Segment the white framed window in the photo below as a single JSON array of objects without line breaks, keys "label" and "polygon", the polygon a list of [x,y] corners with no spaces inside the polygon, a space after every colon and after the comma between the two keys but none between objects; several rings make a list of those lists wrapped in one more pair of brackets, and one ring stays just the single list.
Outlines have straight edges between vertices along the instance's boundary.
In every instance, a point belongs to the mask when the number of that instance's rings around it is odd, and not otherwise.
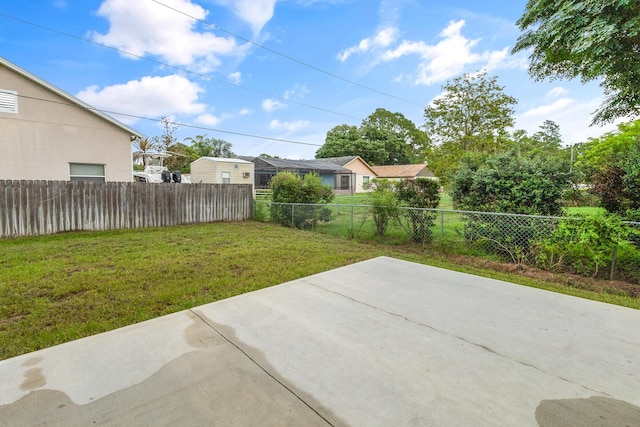
[{"label": "white framed window", "polygon": [[0,113],[13,113],[18,114],[18,99],[17,92],[8,90],[0,89]]},{"label": "white framed window", "polygon": [[230,184],[231,182],[231,173],[229,172],[222,172],[222,183],[225,184]]},{"label": "white framed window", "polygon": [[105,168],[105,164],[92,164],[74,163],[70,163],[70,181],[81,181],[102,182],[106,182]]}]

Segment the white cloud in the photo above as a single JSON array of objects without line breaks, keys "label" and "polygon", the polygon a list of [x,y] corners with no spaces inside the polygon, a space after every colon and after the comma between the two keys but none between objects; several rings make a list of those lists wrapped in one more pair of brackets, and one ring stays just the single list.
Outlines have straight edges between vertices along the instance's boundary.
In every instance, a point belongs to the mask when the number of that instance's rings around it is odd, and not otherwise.
[{"label": "white cloud", "polygon": [[[359,45],[343,50],[337,57],[343,62],[352,55],[370,53],[375,56],[373,63],[394,61],[409,55],[416,55],[421,58],[413,79],[414,83],[426,85],[442,82],[462,73],[470,65],[474,65],[478,69],[485,69],[489,71],[498,68],[527,68],[520,58],[511,58],[507,46],[499,50],[474,51],[481,39],[468,39],[462,34],[462,30],[465,25],[465,20],[450,21],[447,26],[439,34],[441,40],[435,44],[429,44],[423,41],[402,40],[397,46],[390,48],[398,38],[398,30],[394,27],[389,27],[378,33],[375,37],[362,40]],[[377,46],[387,48],[383,51],[373,48]],[[406,72],[402,78],[408,78]]]},{"label": "white cloud", "polygon": [[553,117],[561,113],[574,103],[574,100],[569,98],[560,98],[552,103],[529,109],[520,115],[518,119],[540,119],[541,122],[550,117]]},{"label": "white cloud", "polygon": [[[126,0],[104,0],[96,14],[107,19],[110,25],[107,34],[92,33],[92,40],[139,56],[150,54],[159,56],[170,65],[193,66],[201,72],[209,71],[219,65],[220,61],[218,57],[222,55],[236,55],[244,50],[239,48],[232,37],[219,37],[210,32],[196,32],[196,22],[188,17],[181,15],[170,9],[157,3]],[[207,14],[206,10],[188,0],[173,0],[166,2],[172,7],[198,19],[204,20]]]},{"label": "white cloud", "polygon": [[242,80],[242,76],[241,72],[237,71],[236,72],[230,73],[228,76],[229,80],[233,83],[236,84],[240,84]]},{"label": "white cloud", "polygon": [[264,26],[273,16],[276,0],[217,0],[218,3],[232,8],[234,14],[244,21],[250,24],[253,30],[254,34],[258,34]]},{"label": "white cloud", "polygon": [[[145,117],[157,117],[176,114],[201,114],[206,109],[206,105],[198,102],[199,94],[204,91],[201,87],[185,78],[177,75],[171,75],[163,77],[144,77],[140,80],[133,80],[123,84],[108,86],[101,89],[97,86],[91,86],[79,92],[76,96],[91,105],[99,109]],[[134,123],[137,119],[119,115],[119,120],[129,124]]]},{"label": "white cloud", "polygon": [[295,84],[293,88],[285,91],[283,95],[283,98],[288,100],[289,99],[297,98],[298,99],[303,99],[306,94],[309,93],[309,89],[304,85],[299,84]]},{"label": "white cloud", "polygon": [[211,114],[207,113],[208,114],[203,114],[197,117],[195,121],[200,124],[202,124],[208,126],[215,126],[219,124],[223,119],[219,117],[217,117]]},{"label": "white cloud", "polygon": [[464,20],[450,22],[446,28],[439,34],[442,39],[436,45],[429,45],[421,41],[403,41],[400,46],[395,49],[387,51],[381,58],[385,61],[391,61],[410,54],[418,54],[422,60],[419,65],[415,83],[428,85],[444,81],[463,72],[467,65],[484,63],[481,68],[496,68],[504,60],[508,53],[507,48],[497,51],[487,51],[480,53],[473,52],[473,48],[479,43],[480,39],[472,40],[462,35],[461,31],[465,24]]},{"label": "white cloud", "polygon": [[565,145],[570,145],[576,143],[587,141],[588,138],[600,136],[605,133],[616,129],[616,123],[609,124],[601,127],[590,125],[591,113],[601,104],[602,98],[597,98],[584,101],[564,97],[550,103],[531,108],[516,117],[516,128],[523,129],[532,134],[539,130],[539,126],[543,124],[544,120],[551,119],[559,125]]},{"label": "white cloud", "polygon": [[240,110],[238,114],[239,116],[243,116],[250,115],[252,112],[252,110],[248,108],[244,108]]},{"label": "white cloud", "polygon": [[287,122],[281,122],[277,119],[271,121],[269,125],[269,129],[281,130],[282,129],[288,132],[292,133],[307,127],[311,123],[304,120],[299,120]]},{"label": "white cloud", "polygon": [[549,98],[556,98],[560,97],[569,93],[569,92],[566,88],[559,86],[552,89],[548,92],[546,96]]},{"label": "white cloud", "polygon": [[286,107],[286,104],[285,104],[273,99],[265,99],[262,103],[262,107],[264,111],[271,112]]},{"label": "white cloud", "polygon": [[386,48],[397,40],[398,34],[398,29],[395,27],[385,27],[371,38],[366,38],[362,40],[356,45],[343,50],[338,54],[338,58],[341,62],[345,62],[351,55],[365,53],[375,49]]}]

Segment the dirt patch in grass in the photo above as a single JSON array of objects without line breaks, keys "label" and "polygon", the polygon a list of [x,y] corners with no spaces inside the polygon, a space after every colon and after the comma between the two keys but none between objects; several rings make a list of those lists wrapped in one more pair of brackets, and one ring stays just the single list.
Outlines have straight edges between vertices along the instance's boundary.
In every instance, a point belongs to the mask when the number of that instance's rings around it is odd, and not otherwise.
[{"label": "dirt patch in grass", "polygon": [[624,295],[633,298],[640,298],[640,285],[617,280],[611,281],[598,278],[590,277],[567,273],[556,273],[542,270],[522,264],[504,263],[486,259],[459,255],[452,255],[447,257],[452,263],[471,266],[482,269],[487,269],[502,273],[513,274],[533,279],[536,281],[563,285],[568,287],[601,293],[607,293],[613,295]]}]

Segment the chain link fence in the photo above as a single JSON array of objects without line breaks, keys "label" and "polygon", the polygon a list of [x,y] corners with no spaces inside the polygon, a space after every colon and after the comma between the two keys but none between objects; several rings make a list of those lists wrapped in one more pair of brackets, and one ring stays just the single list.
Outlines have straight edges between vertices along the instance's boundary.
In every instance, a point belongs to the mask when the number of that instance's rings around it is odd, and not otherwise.
[{"label": "chain link fence", "polygon": [[[438,248],[443,253],[489,257],[496,260],[529,265],[537,265],[548,270],[577,272],[611,279],[615,278],[640,283],[640,223],[626,222],[627,226],[634,231],[623,240],[610,247],[604,246],[604,255],[589,247],[590,241],[581,243],[578,237],[555,253],[549,247],[549,241],[562,221],[580,221],[580,218],[571,218],[434,209],[424,209],[400,207],[384,207],[359,204],[342,205],[336,204],[321,205],[276,203],[266,200],[256,200],[254,220],[277,223],[281,225],[362,240],[368,240],[392,244],[409,244],[430,245]],[[577,267],[576,254],[582,258],[582,269]]]}]

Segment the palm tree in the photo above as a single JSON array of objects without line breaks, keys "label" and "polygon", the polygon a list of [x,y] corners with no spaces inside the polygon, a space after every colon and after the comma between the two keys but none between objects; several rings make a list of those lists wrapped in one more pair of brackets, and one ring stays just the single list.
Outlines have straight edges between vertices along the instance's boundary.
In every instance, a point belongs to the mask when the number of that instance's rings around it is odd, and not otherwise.
[{"label": "palm tree", "polygon": [[147,159],[145,154],[155,151],[158,146],[157,142],[154,138],[150,139],[147,137],[142,138],[136,138],[133,142],[135,150],[133,154],[133,158],[134,162],[141,159],[144,167],[146,167]]}]

